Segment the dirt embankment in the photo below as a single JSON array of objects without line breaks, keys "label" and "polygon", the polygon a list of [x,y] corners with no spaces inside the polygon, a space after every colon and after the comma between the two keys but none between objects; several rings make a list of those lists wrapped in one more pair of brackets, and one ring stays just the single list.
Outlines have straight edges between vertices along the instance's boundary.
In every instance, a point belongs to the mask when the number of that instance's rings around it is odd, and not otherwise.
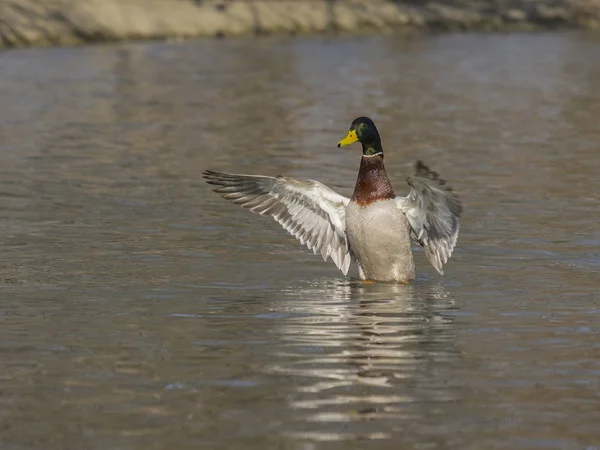
[{"label": "dirt embankment", "polygon": [[180,39],[204,36],[223,36],[249,34],[282,33],[289,34],[334,31],[352,32],[367,29],[391,30],[404,29],[490,30],[537,29],[567,27],[600,28],[600,0],[344,0],[64,0],[1,0],[0,5],[0,47],[11,47],[41,45],[58,45],[136,39]]}]

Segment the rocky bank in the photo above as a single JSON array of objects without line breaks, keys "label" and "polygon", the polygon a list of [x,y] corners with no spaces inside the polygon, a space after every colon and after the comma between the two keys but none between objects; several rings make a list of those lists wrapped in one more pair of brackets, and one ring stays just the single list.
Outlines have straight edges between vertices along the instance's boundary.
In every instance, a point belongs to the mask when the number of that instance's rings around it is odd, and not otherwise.
[{"label": "rocky bank", "polygon": [[183,39],[203,36],[216,37],[250,34],[283,33],[355,32],[362,30],[491,30],[542,29],[564,27],[600,28],[600,0],[375,0],[1,0],[0,5],[0,46],[11,47],[42,45],[60,45],[138,39]]}]

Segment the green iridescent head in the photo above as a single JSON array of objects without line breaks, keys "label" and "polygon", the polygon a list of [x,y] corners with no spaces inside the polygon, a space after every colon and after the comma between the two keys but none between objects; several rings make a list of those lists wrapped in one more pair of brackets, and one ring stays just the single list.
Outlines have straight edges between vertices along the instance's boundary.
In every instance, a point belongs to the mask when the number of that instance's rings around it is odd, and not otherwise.
[{"label": "green iridescent head", "polygon": [[359,117],[353,121],[346,137],[337,144],[338,147],[347,146],[356,142],[360,142],[363,150],[363,156],[383,155],[383,153],[380,136],[374,123],[369,117]]}]

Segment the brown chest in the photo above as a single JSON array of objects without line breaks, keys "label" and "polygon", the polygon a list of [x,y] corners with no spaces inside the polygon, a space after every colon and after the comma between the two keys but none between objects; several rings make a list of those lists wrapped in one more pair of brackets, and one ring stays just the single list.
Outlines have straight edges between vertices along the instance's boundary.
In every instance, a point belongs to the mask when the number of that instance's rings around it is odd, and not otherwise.
[{"label": "brown chest", "polygon": [[355,187],[351,200],[362,206],[366,206],[377,201],[396,198],[394,192],[384,167],[382,155],[376,155],[374,156],[362,156],[361,163]]}]

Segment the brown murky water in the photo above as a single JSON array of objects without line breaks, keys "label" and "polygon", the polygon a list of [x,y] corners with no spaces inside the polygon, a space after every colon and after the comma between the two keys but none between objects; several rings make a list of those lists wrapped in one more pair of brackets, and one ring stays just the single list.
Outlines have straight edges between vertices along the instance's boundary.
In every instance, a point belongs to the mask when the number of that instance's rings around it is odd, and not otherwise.
[{"label": "brown murky water", "polygon": [[[0,282],[0,448],[9,450],[214,448],[359,449],[600,449],[600,35],[567,33],[561,34],[444,35],[409,39],[396,37],[274,38],[11,51],[0,54]],[[360,150],[340,151],[334,146],[357,115],[372,115],[382,131],[388,170],[399,194],[406,192],[404,181],[417,157],[426,161],[451,182],[466,204],[458,246],[443,278],[417,253],[419,280],[410,286],[362,285],[306,250],[277,225],[217,198],[199,176],[204,169],[317,178],[347,196],[354,185]]]}]

